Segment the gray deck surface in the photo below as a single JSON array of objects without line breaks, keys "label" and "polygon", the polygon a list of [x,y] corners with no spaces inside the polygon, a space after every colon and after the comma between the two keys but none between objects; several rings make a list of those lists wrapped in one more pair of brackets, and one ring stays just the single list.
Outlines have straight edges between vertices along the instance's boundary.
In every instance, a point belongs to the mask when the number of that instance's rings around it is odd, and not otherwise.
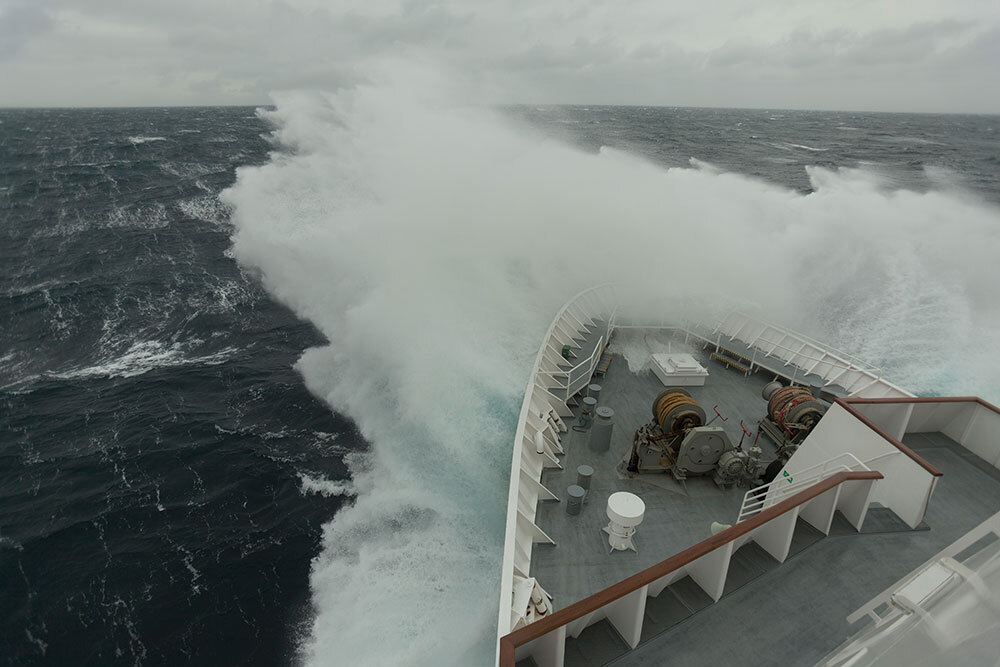
[{"label": "gray deck surface", "polygon": [[[551,469],[544,471],[541,482],[561,498],[560,502],[540,502],[535,521],[557,544],[534,546],[532,559],[532,575],[538,578],[559,607],[566,606],[708,537],[711,522],[735,523],[746,488],[719,489],[709,476],[689,478],[683,485],[667,474],[645,474],[632,478],[624,477],[615,469],[630,451],[635,429],[651,420],[651,402],[665,387],[649,369],[636,374],[629,371],[625,358],[617,353],[605,377],[595,380],[602,385],[600,404],[615,409],[615,424],[610,451],[598,455],[588,447],[589,433],[571,430],[562,437],[566,456],[562,457],[563,470]],[[767,405],[759,393],[770,378],[755,374],[747,377],[712,360],[698,348],[686,348],[711,372],[705,387],[686,387],[711,418],[715,404],[728,421],[717,420],[711,425],[723,427],[735,445],[741,437],[740,420],[753,432]],[[609,523],[605,511],[608,495],[617,491],[630,491],[640,496],[646,504],[646,515],[635,536],[638,552],[627,551],[610,554],[606,535],[601,529]],[[579,516],[568,516],[565,511],[566,487],[576,482],[576,468],[583,463],[594,467],[591,491]],[[641,337],[643,344],[666,351],[669,335],[621,331],[612,349],[618,349],[632,337]],[[762,435],[759,441],[766,461],[774,457],[774,446]],[[679,352],[684,346],[673,341],[672,349]],[[577,424],[576,419],[567,421],[568,426]]]},{"label": "gray deck surface", "polygon": [[[1000,472],[940,433],[908,434],[903,442],[943,471],[921,528],[913,532],[886,508],[873,507],[859,535],[837,514],[829,537],[825,537],[800,520],[789,559],[780,565],[752,543],[736,552],[723,598],[716,605],[687,577],[648,600],[641,644],[631,652],[606,620],[586,629],[579,638],[566,640],[566,665],[601,665],[814,664],[855,631],[845,621],[846,616],[1000,508]],[[614,468],[630,448],[633,430],[650,419],[650,404],[663,385],[648,370],[631,374],[624,359],[617,355],[602,385],[601,404],[615,409],[615,432],[610,453],[597,455],[589,451],[585,432],[565,438],[564,471],[548,470],[541,480],[563,500],[540,504],[535,522],[557,542],[556,546],[535,545],[531,571],[554,598],[557,610],[685,549],[708,536],[710,521],[733,522],[745,489],[719,490],[709,478],[687,480],[686,489],[667,475],[646,475],[622,480]],[[739,442],[739,419],[753,432],[765,406],[758,390],[771,378],[759,375],[746,377],[707,359],[708,351],[694,353],[711,374],[706,385],[691,392],[711,416],[714,404],[730,420],[722,424],[734,442]],[[601,528],[607,522],[604,512],[607,495],[620,489],[635,492],[646,502],[646,518],[635,535],[639,551],[609,554]],[[595,467],[591,495],[579,517],[565,515],[565,487],[573,482],[580,462]],[[659,333],[625,332],[615,346],[635,344],[628,336],[640,336],[647,347],[660,345]],[[761,437],[765,461],[772,456],[773,448]]]}]

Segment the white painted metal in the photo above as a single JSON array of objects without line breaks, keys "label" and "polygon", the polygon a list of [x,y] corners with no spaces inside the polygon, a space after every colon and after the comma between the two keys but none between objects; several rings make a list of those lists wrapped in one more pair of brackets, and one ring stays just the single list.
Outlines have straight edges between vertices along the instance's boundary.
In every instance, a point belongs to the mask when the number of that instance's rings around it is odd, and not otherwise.
[{"label": "white painted metal", "polygon": [[[586,386],[599,359],[604,344],[613,329],[617,302],[611,285],[605,285],[586,290],[575,296],[557,313],[543,339],[528,381],[515,436],[508,496],[507,517],[501,577],[501,596],[498,621],[498,636],[508,635],[518,614],[512,609],[515,571],[525,574],[529,573],[533,544],[538,541],[552,541],[534,522],[538,500],[555,496],[539,482],[543,468],[558,463],[552,430],[543,433],[544,453],[536,453],[535,434],[541,425],[541,416],[552,412],[561,417],[570,417],[572,412],[565,402],[574,395],[574,385]],[[569,332],[583,333],[582,325],[593,326],[595,320],[607,320],[607,325],[595,352],[585,359],[577,360],[570,371],[561,370],[557,367],[567,361],[561,357],[561,347]],[[537,664],[562,664],[562,640],[543,638],[537,641],[538,655],[532,650]],[[564,640],[565,629],[560,633]],[[558,643],[558,652],[553,648]]]},{"label": "white painted metal", "polygon": [[[934,565],[949,561],[955,562],[957,556],[987,536],[991,534],[1000,540],[1000,512],[998,512],[967,533],[923,564],[905,577],[897,582],[851,614],[847,618],[848,623],[853,624],[867,616],[871,618],[877,625],[881,625],[889,621],[898,609],[890,606],[887,613],[880,614],[876,611],[889,603],[898,592],[907,590],[909,586],[925,572]],[[955,567],[951,567],[952,571],[957,571]]]},{"label": "white painted metal", "polygon": [[[516,655],[518,660],[531,655],[538,665],[558,665],[564,652],[564,642],[567,635],[577,637],[585,628],[607,618],[631,647],[635,648],[641,636],[643,618],[647,597],[657,597],[670,584],[689,575],[716,603],[723,594],[732,556],[739,547],[752,540],[782,563],[787,557],[797,518],[811,507],[815,522],[828,526],[836,510],[844,505],[839,501],[829,502],[830,490],[805,504],[794,508],[770,520],[740,538],[721,547],[645,586],[561,628],[562,632],[554,631],[518,650]],[[868,499],[875,480],[854,480],[840,485],[831,491],[843,490],[834,496],[843,499],[849,496]]]},{"label": "white painted metal", "polygon": [[771,482],[749,490],[745,494],[737,522],[743,521],[789,497],[839,472],[871,470],[851,452],[844,452],[793,474],[783,471]]},{"label": "white painted metal", "polygon": [[[539,482],[544,467],[558,464],[560,449],[557,425],[548,423],[550,413],[565,419],[573,414],[566,402],[587,385],[614,328],[637,328],[641,325],[618,322],[614,287],[607,285],[580,292],[558,312],[543,340],[530,375],[514,440],[501,583],[498,636],[507,635],[518,617],[512,606],[516,577],[528,577],[533,543],[552,541],[534,522],[538,501],[556,496]],[[667,585],[689,575],[716,601],[721,597],[733,551],[751,539],[782,562],[787,556],[797,517],[806,511],[816,523],[827,526],[838,508],[859,529],[873,495],[874,480],[845,482],[833,495],[828,492],[758,527],[735,543],[731,543],[595,612],[517,649],[517,660],[531,656],[539,666],[561,667],[564,660],[566,635],[577,636],[586,627],[607,618],[632,647],[639,640],[646,597],[660,594]],[[807,369],[831,383],[838,377],[896,397],[911,395],[879,378],[878,369],[795,333],[734,313],[722,321],[710,341],[695,327],[672,326],[662,322],[642,328],[664,329],[718,345],[722,335],[736,335],[754,349],[754,363],[767,347],[780,358],[793,360],[804,376]],[[573,368],[563,371],[562,344],[576,345],[575,335],[599,320],[607,322],[598,346],[586,359],[572,359]],[[867,469],[862,462],[845,454],[839,468],[823,472]],[[967,420],[959,424],[972,439],[979,438],[977,428]],[[544,452],[538,454],[535,435],[541,433]],[[992,427],[991,417],[981,421]],[[807,487],[793,483],[797,491]],[[872,457],[887,453],[879,450]],[[927,493],[933,490],[933,479]]]},{"label": "white painted metal", "polygon": [[606,611],[606,617],[630,647],[634,649],[640,641],[646,602],[648,595],[648,586],[644,586],[633,592],[608,605]]},{"label": "white painted metal", "polygon": [[670,353],[659,353],[651,355],[651,368],[654,374],[658,377],[665,387],[688,386],[704,386],[709,372],[695,360],[693,356],[687,353],[672,352]]},{"label": "white painted metal", "polygon": [[936,479],[934,475],[909,456],[894,454],[900,451],[896,446],[840,405],[834,403],[788,461],[781,474],[783,478],[807,475],[833,456],[849,454],[866,463],[872,461],[872,466],[885,476],[876,486],[872,501],[880,503],[894,512],[912,528],[916,528],[922,521]]},{"label": "white painted metal", "polygon": [[612,551],[629,549],[633,551],[637,550],[633,540],[636,528],[643,521],[645,512],[645,504],[637,495],[627,492],[617,492],[610,495],[607,501],[606,512],[610,522],[603,530],[608,536],[608,543]]},{"label": "white painted metal", "polygon": [[812,373],[823,379],[827,385],[836,383],[848,390],[852,396],[868,397],[913,396],[909,392],[883,379],[879,368],[852,355],[835,349],[798,332],[768,324],[741,313],[735,312],[728,315],[713,332],[743,342],[748,346],[763,351],[766,356],[774,356],[803,371],[803,376]]}]

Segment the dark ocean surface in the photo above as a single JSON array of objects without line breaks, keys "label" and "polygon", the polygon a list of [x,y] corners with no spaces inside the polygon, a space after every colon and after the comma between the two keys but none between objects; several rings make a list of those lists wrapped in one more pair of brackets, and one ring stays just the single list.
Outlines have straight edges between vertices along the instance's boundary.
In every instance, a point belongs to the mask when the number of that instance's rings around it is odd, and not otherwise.
[{"label": "dark ocean surface", "polygon": [[[269,162],[269,125],[250,108],[174,108],[168,109],[0,110],[0,661],[4,664],[289,664],[313,617],[309,583],[310,562],[320,551],[321,528],[350,497],[324,491],[324,482],[348,477],[344,454],[368,447],[353,424],[310,394],[293,366],[305,349],[324,342],[317,330],[274,301],[232,258],[230,212],[217,195],[236,181],[236,167]],[[813,187],[805,167],[860,168],[879,175],[884,189],[923,191],[946,186],[993,205],[1000,204],[1000,117],[624,107],[514,107],[504,111],[588,152],[610,145],[669,167],[689,167],[691,158],[806,193]],[[366,664],[363,658],[328,656],[329,664]]]}]

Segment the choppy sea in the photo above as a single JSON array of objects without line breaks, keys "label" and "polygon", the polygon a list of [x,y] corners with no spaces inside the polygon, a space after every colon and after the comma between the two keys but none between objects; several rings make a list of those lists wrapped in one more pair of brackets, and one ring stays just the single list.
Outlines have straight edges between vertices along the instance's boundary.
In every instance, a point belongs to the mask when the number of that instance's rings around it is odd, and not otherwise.
[{"label": "choppy sea", "polygon": [[660,283],[688,298],[742,302],[879,364],[890,378],[918,393],[977,394],[997,401],[1000,309],[1000,117],[638,107],[516,107],[489,109],[431,102],[390,86],[334,95],[306,94],[281,98],[270,108],[54,109],[0,110],[0,662],[7,664],[488,664],[492,658],[510,445],[520,398],[540,336],[561,302],[589,284],[623,277]]}]

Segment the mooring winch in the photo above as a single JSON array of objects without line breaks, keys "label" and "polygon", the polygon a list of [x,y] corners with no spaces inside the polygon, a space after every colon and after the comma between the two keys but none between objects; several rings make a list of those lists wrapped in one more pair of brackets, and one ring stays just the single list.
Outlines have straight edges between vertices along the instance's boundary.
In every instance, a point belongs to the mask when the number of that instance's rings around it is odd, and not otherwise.
[{"label": "mooring winch", "polygon": [[827,407],[816,398],[810,389],[802,386],[785,386],[776,381],[768,384],[762,389],[762,396],[768,403],[766,416],[759,421],[759,429],[777,445],[777,470],[780,470],[813,429],[825,413]]},{"label": "mooring winch", "polygon": [[660,393],[652,403],[652,421],[636,430],[627,468],[630,472],[669,472],[680,481],[691,475],[705,475],[713,472],[713,480],[722,487],[737,483],[750,483],[758,476],[760,450],[754,447],[747,451],[735,448],[723,428],[705,424],[706,413],[694,398],[683,388],[670,388]]}]

